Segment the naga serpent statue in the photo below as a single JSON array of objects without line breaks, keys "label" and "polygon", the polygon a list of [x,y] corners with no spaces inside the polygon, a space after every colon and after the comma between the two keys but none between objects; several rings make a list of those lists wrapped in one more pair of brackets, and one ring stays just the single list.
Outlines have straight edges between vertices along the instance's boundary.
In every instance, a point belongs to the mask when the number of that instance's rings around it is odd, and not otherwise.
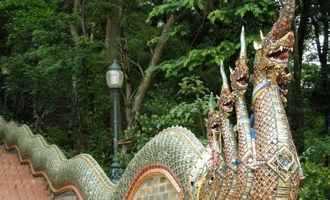
[{"label": "naga serpent statue", "polygon": [[[202,200],[225,199],[231,200],[242,199],[267,200],[276,199],[297,199],[300,182],[303,176],[298,156],[292,138],[284,106],[287,92],[286,87],[290,76],[287,67],[289,54],[293,49],[294,37],[291,26],[294,17],[295,5],[295,0],[286,0],[280,12],[279,18],[265,37],[261,32],[261,42],[253,44],[256,50],[254,65],[253,84],[252,113],[250,118],[244,96],[248,86],[249,75],[248,71],[244,27],[241,34],[241,48],[240,55],[235,64],[235,69],[230,70],[230,84],[227,79],[223,64],[220,69],[223,83],[218,103],[211,98],[209,115],[207,120],[208,142],[207,148],[187,129],[180,127],[172,127],[163,131],[145,145],[135,156],[129,164],[121,178],[116,184],[112,183],[98,164],[91,156],[84,153],[68,160],[56,145],[48,145],[42,136],[33,134],[27,126],[1,120],[0,127],[0,141],[4,142],[7,148],[16,148],[22,162],[31,163],[34,174],[41,174],[46,177],[53,192],[58,193],[68,190],[74,191],[80,199],[102,200],[133,199],[153,199],[151,198],[137,198],[136,194],[148,179],[154,175],[160,174],[168,179],[177,192],[175,199],[198,199]],[[231,122],[233,112],[236,116],[236,122],[234,127]]]}]

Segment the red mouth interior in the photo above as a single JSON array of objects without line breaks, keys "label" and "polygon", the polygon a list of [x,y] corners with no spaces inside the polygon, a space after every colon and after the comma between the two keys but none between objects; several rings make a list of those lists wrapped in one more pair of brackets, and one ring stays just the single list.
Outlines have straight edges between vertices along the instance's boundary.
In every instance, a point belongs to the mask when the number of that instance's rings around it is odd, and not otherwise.
[{"label": "red mouth interior", "polygon": [[248,78],[245,76],[242,77],[237,80],[241,85],[245,86],[247,84]]},{"label": "red mouth interior", "polygon": [[284,50],[275,52],[269,55],[269,57],[273,58],[277,60],[285,61],[288,60],[289,56],[289,51],[285,49]]}]

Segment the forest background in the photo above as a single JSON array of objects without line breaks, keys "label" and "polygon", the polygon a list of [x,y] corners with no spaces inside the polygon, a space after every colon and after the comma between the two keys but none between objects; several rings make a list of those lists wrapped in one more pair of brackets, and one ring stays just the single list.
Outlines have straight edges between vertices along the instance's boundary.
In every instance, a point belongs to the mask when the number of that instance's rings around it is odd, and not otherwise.
[{"label": "forest background", "polygon": [[[47,140],[60,146],[69,157],[83,152],[91,154],[108,172],[112,157],[110,117],[111,109],[110,92],[106,85],[105,73],[115,58],[123,68],[125,80],[121,95],[123,123],[123,133],[120,139],[122,144],[119,159],[124,168],[137,151],[149,140],[164,128],[175,125],[185,126],[193,131],[202,141],[206,141],[205,121],[209,96],[211,92],[218,94],[221,83],[218,64],[221,60],[225,60],[225,66],[233,66],[239,51],[239,35],[242,24],[246,28],[248,47],[249,66],[252,70],[255,51],[251,45],[254,40],[260,40],[259,31],[268,32],[277,17],[281,1],[262,0],[87,0],[0,0],[0,103],[1,115],[30,125],[36,133],[42,134]],[[329,42],[330,0],[297,0],[295,27],[296,40],[294,52],[289,63],[293,78],[290,85],[287,111],[295,142],[299,151],[306,178],[300,193],[300,199],[330,199],[330,81]]]}]

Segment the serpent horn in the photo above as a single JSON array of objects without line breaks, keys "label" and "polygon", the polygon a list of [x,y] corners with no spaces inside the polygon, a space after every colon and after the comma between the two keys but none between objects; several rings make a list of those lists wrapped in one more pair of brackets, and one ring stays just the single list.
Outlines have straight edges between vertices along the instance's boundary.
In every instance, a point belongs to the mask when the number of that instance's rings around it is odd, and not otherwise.
[{"label": "serpent horn", "polygon": [[231,74],[235,73],[234,72],[233,68],[231,67],[229,67],[230,73]]},{"label": "serpent horn", "polygon": [[224,70],[224,66],[223,61],[221,61],[220,66],[220,72],[222,79],[222,83],[223,81],[222,86],[222,90],[229,89],[228,80]]},{"label": "serpent horn", "polygon": [[240,58],[246,58],[247,54],[246,47],[245,32],[245,29],[243,25],[242,27],[240,39],[241,48],[240,53]]},{"label": "serpent horn", "polygon": [[265,38],[262,30],[260,30],[260,36],[261,40],[264,40]]}]

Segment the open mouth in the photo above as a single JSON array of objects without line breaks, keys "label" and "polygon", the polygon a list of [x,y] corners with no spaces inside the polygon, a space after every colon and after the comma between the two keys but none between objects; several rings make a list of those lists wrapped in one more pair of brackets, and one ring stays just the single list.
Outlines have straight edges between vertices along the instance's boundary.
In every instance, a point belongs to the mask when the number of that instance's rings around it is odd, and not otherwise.
[{"label": "open mouth", "polygon": [[233,109],[233,101],[229,100],[229,101],[224,102],[222,105],[224,111],[227,112],[231,112]]},{"label": "open mouth", "polygon": [[223,106],[228,107],[232,106],[232,102],[230,101],[223,103]]},{"label": "open mouth", "polygon": [[241,76],[238,80],[237,78],[237,83],[239,87],[244,88],[248,86],[248,80],[247,76]]},{"label": "open mouth", "polygon": [[219,130],[220,128],[220,126],[218,122],[214,123],[211,125],[211,128],[215,130]]},{"label": "open mouth", "polygon": [[281,47],[274,51],[271,51],[268,55],[269,59],[277,63],[284,64],[288,62],[289,56],[290,53],[293,52],[293,48],[285,47],[281,46]]}]

